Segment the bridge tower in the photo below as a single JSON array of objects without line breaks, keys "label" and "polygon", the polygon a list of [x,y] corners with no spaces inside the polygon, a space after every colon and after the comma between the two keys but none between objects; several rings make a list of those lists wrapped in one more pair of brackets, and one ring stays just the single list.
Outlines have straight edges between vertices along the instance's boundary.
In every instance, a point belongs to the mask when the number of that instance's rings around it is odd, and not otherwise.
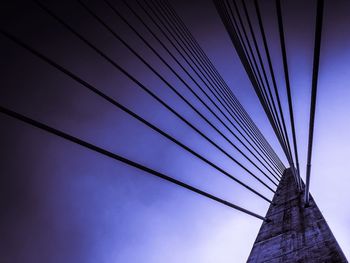
[{"label": "bridge tower", "polygon": [[310,195],[310,201],[307,207],[305,205],[303,194],[298,191],[297,186],[291,172],[288,168],[284,173],[278,187],[271,206],[268,211],[266,216],[270,221],[264,221],[258,234],[247,262],[282,262],[286,263],[293,262],[337,262],[341,263],[347,261],[342,251],[323,216],[312,197]]}]

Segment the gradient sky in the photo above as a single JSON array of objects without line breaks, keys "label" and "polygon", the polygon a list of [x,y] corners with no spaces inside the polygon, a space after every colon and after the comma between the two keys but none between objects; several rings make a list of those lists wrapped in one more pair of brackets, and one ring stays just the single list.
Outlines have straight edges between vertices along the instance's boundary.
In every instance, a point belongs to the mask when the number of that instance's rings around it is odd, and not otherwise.
[{"label": "gradient sky", "polygon": [[[245,262],[261,225],[261,221],[156,178],[8,117],[0,114],[0,165],[1,171],[0,194],[0,262],[125,262],[130,263],[191,262]],[[84,88],[1,35],[0,40],[0,104],[155,169],[262,215],[267,211],[268,203],[254,195],[182,149]],[[350,90],[348,86],[350,79],[350,35],[348,31],[350,7],[349,1],[328,1],[325,4],[315,128],[314,149],[311,183],[311,192],[345,254],[350,258],[350,209],[348,204],[350,184],[347,165],[350,154]],[[22,1],[9,1],[0,5],[0,26],[4,28],[164,130],[185,144],[190,146],[246,183],[272,198],[272,194],[251,177],[143,91],[116,69],[45,13],[35,4]],[[208,0],[172,1],[172,4],[232,90],[284,162],[281,149],[212,2]],[[305,174],[315,12],[315,1],[299,1],[283,0],[282,4],[299,151],[303,178]],[[47,5],[72,26],[203,131],[217,143],[252,170],[257,171],[187,106],[158,78],[74,1],[50,1]],[[152,53],[102,1],[85,1],[119,34],[139,52],[235,143],[235,139],[221,126]],[[271,49],[273,62],[286,114],[287,105],[274,6],[274,1],[261,1],[261,7]],[[168,61],[172,60],[119,0],[114,4]],[[154,25],[146,19],[154,30]]]}]

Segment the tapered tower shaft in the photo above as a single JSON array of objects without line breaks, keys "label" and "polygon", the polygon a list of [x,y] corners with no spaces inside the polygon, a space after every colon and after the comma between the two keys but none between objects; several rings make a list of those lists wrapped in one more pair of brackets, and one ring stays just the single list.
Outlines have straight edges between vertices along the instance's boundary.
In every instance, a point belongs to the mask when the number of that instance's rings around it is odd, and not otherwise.
[{"label": "tapered tower shaft", "polygon": [[305,207],[303,196],[298,190],[294,179],[289,168],[284,173],[273,200],[276,205],[271,205],[266,216],[271,221],[267,222],[263,222],[247,262],[325,262],[348,262],[319,209],[311,196],[309,206]]}]

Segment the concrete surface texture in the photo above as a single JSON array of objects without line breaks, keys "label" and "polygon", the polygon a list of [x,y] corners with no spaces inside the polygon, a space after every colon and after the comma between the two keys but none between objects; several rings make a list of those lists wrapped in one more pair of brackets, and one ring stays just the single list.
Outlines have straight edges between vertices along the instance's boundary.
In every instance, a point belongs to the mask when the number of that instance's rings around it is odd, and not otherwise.
[{"label": "concrete surface texture", "polygon": [[299,193],[293,177],[288,168],[284,173],[273,199],[274,205],[271,205],[267,213],[266,217],[270,219],[270,222],[263,222],[247,262],[342,262],[348,262],[325,220],[311,196],[309,206],[305,208],[303,193]]}]

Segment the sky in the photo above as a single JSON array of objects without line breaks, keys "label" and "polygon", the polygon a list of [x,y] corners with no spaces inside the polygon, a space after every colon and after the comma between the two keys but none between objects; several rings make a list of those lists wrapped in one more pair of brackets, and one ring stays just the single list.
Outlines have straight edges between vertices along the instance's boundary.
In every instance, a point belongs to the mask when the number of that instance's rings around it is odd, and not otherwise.
[{"label": "sky", "polygon": [[[203,197],[165,181],[1,114],[0,119],[0,181],[0,262],[125,262],[129,263],[188,262],[245,262],[261,225],[260,220]],[[0,105],[21,113],[159,171],[264,216],[269,204],[191,154],[91,92],[65,75],[1,35],[0,40],[0,64],[1,68]],[[346,256],[350,258],[350,210],[348,206],[350,181],[347,166],[350,149],[350,125],[349,53],[350,37],[348,29],[350,4],[345,1],[325,1],[312,167],[311,192]],[[0,26],[141,116],[247,184],[271,199],[273,194],[113,66],[33,3],[21,1],[9,1],[1,4]],[[286,166],[282,151],[212,2],[208,0],[172,1],[172,5]],[[230,154],[262,178],[261,174],[118,40],[96,21],[77,1],[50,1],[45,4],[60,17],[179,113]],[[301,169],[301,176],[305,179],[315,12],[315,1],[297,1],[283,0],[282,5]],[[102,1],[83,1],[90,7],[123,39],[212,122],[235,144],[240,144],[186,88],[138,37]],[[274,67],[285,113],[287,113],[287,103],[274,5],[274,1],[260,1]],[[210,103],[187,76],[121,1],[114,1],[113,4],[151,44],[198,93],[205,102]],[[135,2],[131,0],[132,5],[184,65],[184,61],[172,46]],[[247,0],[249,9],[253,13],[251,2]]]}]

